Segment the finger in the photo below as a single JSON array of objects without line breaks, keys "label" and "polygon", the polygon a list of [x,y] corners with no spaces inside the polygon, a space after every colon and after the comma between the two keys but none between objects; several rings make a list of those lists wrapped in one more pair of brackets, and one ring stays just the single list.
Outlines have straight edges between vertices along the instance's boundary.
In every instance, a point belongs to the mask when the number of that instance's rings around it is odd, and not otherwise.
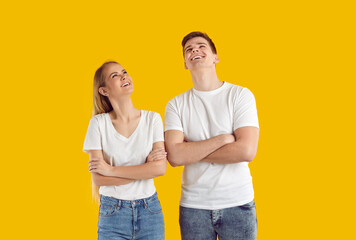
[{"label": "finger", "polygon": [[157,157],[161,158],[165,158],[167,156],[167,152],[163,152],[163,153],[157,155]]},{"label": "finger", "polygon": [[98,166],[98,163],[91,163],[90,162],[89,167],[94,167]]},{"label": "finger", "polygon": [[152,158],[153,157],[164,155],[167,153],[162,150],[156,153],[152,154]]},{"label": "finger", "polygon": [[160,160],[166,158],[167,155],[165,154],[158,154],[160,155],[156,155],[154,158],[154,160]]},{"label": "finger", "polygon": [[166,151],[165,153],[157,155],[158,158],[165,158],[167,155]]},{"label": "finger", "polygon": [[167,157],[168,156],[164,155],[160,157],[159,156],[158,160],[166,159]]},{"label": "finger", "polygon": [[93,163],[101,161],[97,159],[93,159],[88,162],[89,163]]},{"label": "finger", "polygon": [[164,151],[164,148],[158,148],[151,151],[152,154],[159,152]]}]

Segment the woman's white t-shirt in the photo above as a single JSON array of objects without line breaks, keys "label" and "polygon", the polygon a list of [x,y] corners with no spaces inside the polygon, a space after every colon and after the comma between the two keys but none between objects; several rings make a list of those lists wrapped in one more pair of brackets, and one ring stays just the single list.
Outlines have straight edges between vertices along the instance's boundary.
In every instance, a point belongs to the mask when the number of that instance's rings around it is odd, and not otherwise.
[{"label": "woman's white t-shirt", "polygon": [[[128,166],[144,164],[148,155],[152,151],[153,143],[161,141],[164,141],[163,132],[163,126],[161,116],[157,113],[150,111],[141,110],[141,116],[137,127],[133,133],[127,138],[118,133],[114,127],[108,113],[99,114],[94,116],[90,121],[84,143],[83,151],[88,153],[88,150],[103,150],[104,159],[113,166]],[[138,180],[125,185],[115,186],[100,186],[99,194],[124,200],[132,200],[145,198],[154,194],[156,190],[154,184],[153,179],[149,179],[145,180]]]}]

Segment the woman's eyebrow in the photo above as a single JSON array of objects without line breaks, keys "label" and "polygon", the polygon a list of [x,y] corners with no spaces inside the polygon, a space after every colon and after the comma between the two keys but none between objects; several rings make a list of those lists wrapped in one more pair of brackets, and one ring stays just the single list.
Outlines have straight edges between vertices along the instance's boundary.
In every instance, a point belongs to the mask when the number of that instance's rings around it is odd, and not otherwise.
[{"label": "woman's eyebrow", "polygon": [[112,72],[109,76],[109,77],[115,73],[119,73],[117,72]]}]

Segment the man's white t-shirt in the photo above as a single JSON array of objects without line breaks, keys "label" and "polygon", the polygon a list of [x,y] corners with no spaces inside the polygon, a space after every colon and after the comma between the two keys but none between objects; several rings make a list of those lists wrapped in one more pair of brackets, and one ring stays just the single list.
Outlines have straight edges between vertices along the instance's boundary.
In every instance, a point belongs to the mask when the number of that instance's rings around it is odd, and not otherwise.
[{"label": "man's white t-shirt", "polygon": [[[90,121],[85,139],[83,151],[88,153],[88,150],[103,150],[104,159],[109,162],[111,166],[128,166],[144,164],[148,155],[152,151],[153,143],[161,141],[164,141],[163,132],[163,126],[161,116],[157,113],[150,111],[141,110],[141,116],[137,127],[133,133],[127,138],[118,133],[114,127],[108,113],[99,114],[94,116]],[[156,190],[155,188],[153,179],[149,179],[145,180],[138,180],[125,185],[115,186],[100,186],[99,194],[124,200],[133,200],[146,198],[154,194]]]},{"label": "man's white t-shirt", "polygon": [[[221,87],[212,91],[198,91],[193,88],[169,101],[166,108],[165,117],[165,131],[172,130],[178,130],[183,132],[185,137],[192,141],[200,141],[208,139],[221,134],[233,134],[236,129],[247,126],[259,127],[255,99],[251,91],[245,88],[225,82]],[[254,194],[251,175],[247,162],[236,163],[232,164],[219,164],[204,162],[201,161],[184,167],[182,178],[182,188],[180,205],[184,207],[213,210],[237,206],[245,204],[253,200]]]}]

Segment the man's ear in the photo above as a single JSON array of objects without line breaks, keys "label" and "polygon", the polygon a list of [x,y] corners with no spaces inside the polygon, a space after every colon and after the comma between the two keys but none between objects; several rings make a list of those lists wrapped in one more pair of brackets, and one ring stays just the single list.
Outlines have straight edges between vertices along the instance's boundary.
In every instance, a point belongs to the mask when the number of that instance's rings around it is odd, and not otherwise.
[{"label": "man's ear", "polygon": [[214,60],[214,64],[218,63],[219,61],[219,59],[217,55],[215,53]]},{"label": "man's ear", "polygon": [[99,93],[104,96],[107,96],[108,98],[108,94],[106,89],[104,88],[106,87],[100,87],[99,89]]}]

